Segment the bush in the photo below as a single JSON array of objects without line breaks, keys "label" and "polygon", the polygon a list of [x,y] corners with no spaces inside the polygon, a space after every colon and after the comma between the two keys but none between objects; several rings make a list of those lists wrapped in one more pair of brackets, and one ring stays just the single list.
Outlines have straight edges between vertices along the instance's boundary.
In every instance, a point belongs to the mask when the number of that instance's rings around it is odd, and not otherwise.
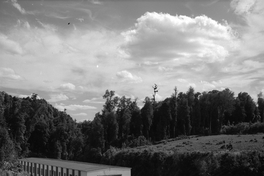
[{"label": "bush", "polygon": [[245,176],[249,175],[254,176],[258,176],[263,175],[264,171],[264,153],[259,151],[235,152],[218,153],[206,152],[198,152],[176,153],[165,151],[155,151],[150,149],[146,149],[142,151],[138,149],[131,150],[126,150],[120,151],[113,155],[111,159],[108,164],[130,167],[132,168],[132,176],[143,176],[147,175],[156,176],[182,176],[180,175],[189,176]]},{"label": "bush", "polygon": [[219,133],[226,134],[249,134],[264,133],[264,123],[257,122],[252,124],[253,123],[249,123],[243,122],[244,123],[239,123],[235,125],[225,125],[221,128],[221,132]]},{"label": "bush", "polygon": [[264,123],[257,122],[253,124],[249,124],[249,128],[244,131],[244,133],[249,134],[264,133]]},{"label": "bush", "polygon": [[22,168],[20,162],[16,159],[15,159],[11,161],[5,161],[0,169],[0,176],[10,175],[11,176],[28,176],[28,174],[22,171]]},{"label": "bush", "polygon": [[31,176],[29,174],[25,172],[21,172],[17,173],[12,171],[4,171],[0,169],[0,176],[4,176],[8,175],[9,176]]},{"label": "bush", "polygon": [[149,145],[151,144],[151,142],[147,140],[144,136],[139,136],[139,137],[132,140],[128,145],[130,147],[136,147],[140,146]]}]

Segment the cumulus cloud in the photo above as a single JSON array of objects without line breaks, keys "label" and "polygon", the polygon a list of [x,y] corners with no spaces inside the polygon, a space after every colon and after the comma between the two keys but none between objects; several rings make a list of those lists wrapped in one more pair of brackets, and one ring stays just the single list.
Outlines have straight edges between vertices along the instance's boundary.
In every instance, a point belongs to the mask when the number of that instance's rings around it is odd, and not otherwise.
[{"label": "cumulus cloud", "polygon": [[22,77],[20,75],[16,74],[14,70],[10,68],[0,68],[0,78],[6,78],[16,80],[22,80]]},{"label": "cumulus cloud", "polygon": [[62,103],[58,104],[56,102],[55,107],[58,108],[60,110],[64,110],[64,109],[72,111],[81,110],[90,110],[97,109],[97,108],[93,106],[83,105],[71,104],[73,105],[66,105]]},{"label": "cumulus cloud", "polygon": [[61,94],[54,94],[50,95],[50,99],[46,101],[52,102],[55,102],[67,100],[70,98],[64,94],[60,93]]},{"label": "cumulus cloud", "polygon": [[234,39],[231,27],[227,24],[221,24],[214,20],[206,16],[198,16],[193,18],[186,16],[173,16],[169,14],[157,13],[150,13],[148,12],[138,19],[134,29],[123,33],[127,43],[122,48],[130,55],[131,59],[142,62],[151,61],[149,62],[158,61],[167,61],[184,56],[182,59],[192,61],[195,59],[196,60],[207,62],[223,61],[229,55],[229,51],[233,47]]},{"label": "cumulus cloud", "polygon": [[[119,31],[110,31],[106,29],[95,30],[91,28],[86,28],[87,23],[82,23],[83,13],[71,18],[77,22],[75,31],[73,26],[63,29],[58,25],[51,25],[41,17],[36,21],[21,21],[7,33],[0,35],[0,50],[2,67],[11,68],[17,72],[5,80],[13,87],[20,87],[56,91],[69,90],[66,95],[85,92],[96,92],[95,96],[109,88],[118,92],[122,95],[134,94],[141,98],[152,91],[151,86],[154,82],[161,86],[162,95],[170,95],[175,84],[183,92],[187,86],[196,86],[197,90],[208,90],[212,88],[248,85],[252,87],[256,85],[263,88],[260,78],[263,66],[263,49],[262,44],[264,40],[263,35],[264,30],[262,21],[263,17],[262,0],[246,1],[233,0],[231,5],[237,15],[245,22],[240,25],[228,24],[224,22],[220,23],[206,16],[191,17],[179,15],[173,15],[161,13],[147,13],[138,18],[134,27],[120,34]],[[63,94],[54,94],[50,101],[57,102],[67,98]],[[26,79],[24,85],[10,79],[19,78],[18,73]],[[103,100],[87,99],[82,103],[103,103]],[[18,1],[12,2],[26,15],[26,10],[19,6]],[[141,83],[144,79],[144,84],[139,84],[135,87],[125,83]],[[92,17],[92,11],[81,8],[87,13]],[[63,104],[56,104],[61,107],[68,106],[72,108],[77,107]],[[70,4],[64,4],[65,8],[57,6],[62,11]],[[8,75],[7,71],[2,70],[1,75]],[[237,35],[233,34],[235,28]],[[202,84],[199,80],[205,80]],[[67,7],[68,10],[74,7]],[[240,83],[235,83],[240,79]],[[217,82],[221,79],[222,83]]]},{"label": "cumulus cloud", "polygon": [[60,87],[61,89],[68,90],[75,90],[75,86],[76,87],[74,84],[70,83],[63,83],[65,84],[61,84]]},{"label": "cumulus cloud", "polygon": [[132,83],[138,83],[142,82],[142,78],[132,74],[132,73],[129,72],[125,70],[121,71],[116,73],[117,78],[121,80],[122,81]]}]

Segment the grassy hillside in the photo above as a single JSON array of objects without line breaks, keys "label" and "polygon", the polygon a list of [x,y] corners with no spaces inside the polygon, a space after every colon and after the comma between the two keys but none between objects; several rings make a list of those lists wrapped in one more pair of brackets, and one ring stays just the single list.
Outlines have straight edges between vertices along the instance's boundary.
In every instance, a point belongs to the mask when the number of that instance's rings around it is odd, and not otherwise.
[{"label": "grassy hillside", "polygon": [[183,175],[188,176],[241,176],[261,176],[264,172],[264,153],[263,149],[264,141],[264,134],[257,134],[253,135],[226,135],[206,136],[200,137],[196,136],[186,137],[181,137],[167,141],[161,141],[159,144],[143,146],[135,148],[108,151],[106,156],[105,154],[102,163],[131,167],[133,176],[141,176],[145,175],[160,176],[179,176]]},{"label": "grassy hillside", "polygon": [[253,150],[264,151],[264,134],[254,134],[250,135],[225,135],[203,136],[197,136],[181,137],[173,139],[161,141],[161,142],[155,145],[147,146],[143,146],[128,150],[136,150],[140,149],[143,150],[149,148],[150,148],[156,151],[162,151],[187,152],[199,151],[202,152],[207,152],[211,151],[212,152],[231,151],[235,152],[236,151],[242,151]]}]

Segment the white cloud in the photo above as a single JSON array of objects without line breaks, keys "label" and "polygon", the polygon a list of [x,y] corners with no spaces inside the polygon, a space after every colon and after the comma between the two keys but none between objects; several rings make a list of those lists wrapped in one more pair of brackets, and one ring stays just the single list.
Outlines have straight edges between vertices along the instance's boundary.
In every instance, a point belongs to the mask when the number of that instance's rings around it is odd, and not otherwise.
[{"label": "white cloud", "polygon": [[177,80],[182,83],[186,83],[187,81],[187,80],[181,78],[177,79]]},{"label": "white cloud", "polygon": [[93,106],[83,105],[78,105],[74,104],[70,105],[66,105],[62,103],[58,104],[56,102],[55,107],[58,108],[60,110],[64,110],[64,109],[72,111],[81,110],[90,110],[97,109],[97,108]]},{"label": "white cloud", "polygon": [[49,13],[45,13],[45,16],[59,19],[64,19],[62,20],[67,19],[70,17],[66,16],[62,16],[56,13],[52,12],[47,12]]},{"label": "white cloud", "polygon": [[214,89],[217,87],[215,85],[206,81],[201,81],[202,86],[202,90],[205,91],[209,91]]},{"label": "white cloud", "polygon": [[245,25],[234,25],[234,28],[237,28],[238,34],[239,35],[241,40],[239,48],[239,51],[240,57],[252,57],[257,56],[261,54],[264,54],[263,45],[264,35],[263,30],[264,32],[264,25],[263,21],[264,17],[264,1],[262,0],[234,0],[231,2],[231,6],[236,14],[247,24]]},{"label": "white cloud", "polygon": [[12,5],[22,14],[26,14],[26,13],[25,9],[20,6],[20,4],[18,4],[17,0],[11,0]]},{"label": "white cloud", "polygon": [[101,98],[95,98],[83,100],[84,103],[91,103],[100,104],[104,104],[105,102],[104,103],[103,98],[99,97]]},{"label": "white cloud", "polygon": [[55,32],[55,31],[59,30],[55,27],[53,26],[55,25],[46,24],[42,22],[38,19],[35,20],[44,28],[44,29]]},{"label": "white cloud", "polygon": [[181,53],[185,55],[182,59],[192,62],[193,60],[197,60],[207,62],[223,61],[229,54],[229,52],[234,46],[235,39],[232,32],[231,27],[227,24],[221,24],[214,20],[206,16],[198,16],[194,18],[183,16],[173,16],[168,14],[158,13],[150,13],[148,12],[138,19],[134,29],[123,33],[126,40],[126,44],[122,46],[126,53],[130,54],[130,58],[134,60],[143,62],[148,61],[154,62],[169,61],[180,57]]},{"label": "white cloud", "polygon": [[158,65],[160,63],[158,62],[153,62],[149,61],[145,61],[141,64],[149,66],[154,65]]},{"label": "white cloud", "polygon": [[[90,92],[89,97],[101,94],[107,88],[114,90],[122,95],[136,95],[141,99],[153,91],[152,86],[155,82],[160,86],[162,95],[170,95],[173,91],[173,87],[177,86],[180,91],[184,91],[191,85],[199,91],[203,89],[208,90],[223,87],[238,88],[247,86],[252,89],[263,89],[261,79],[263,64],[263,29],[261,3],[264,1],[255,1],[244,6],[242,5],[248,1],[235,1],[241,5],[233,3],[234,9],[240,6],[236,13],[244,21],[243,25],[220,23],[206,16],[189,17],[159,13],[146,13],[137,20],[135,26],[122,33],[101,29],[87,28],[87,23],[81,23],[83,15],[74,16],[70,14],[73,7],[68,7],[69,11],[68,15],[76,22],[76,31],[73,26],[61,27],[61,23],[51,24],[40,17],[38,21],[19,21],[17,25],[9,29],[8,33],[0,34],[0,57],[1,67],[12,68],[15,73],[9,79],[5,79],[5,86],[15,88],[20,87],[24,89],[38,89],[57,92],[68,89],[67,97],[71,99],[71,95],[80,94],[84,92]],[[103,100],[86,99],[82,103],[104,103]],[[67,98],[62,94],[60,98],[54,95],[51,101],[56,102]],[[65,14],[50,14],[59,18],[63,19]],[[87,13],[93,19],[92,10],[83,10]],[[23,76],[23,81],[13,81],[12,78],[18,78]],[[59,8],[58,12],[70,4],[65,4],[61,7],[55,4]],[[125,83],[141,83],[144,79],[144,84],[131,85]],[[201,84],[196,80],[204,80],[208,81]],[[57,106],[67,106],[58,102]],[[238,35],[233,35],[235,29]],[[21,14],[24,9],[20,6]],[[221,84],[218,80],[222,80]]]},{"label": "white cloud", "polygon": [[90,0],[90,2],[94,4],[99,5],[103,4],[101,1],[97,0]]},{"label": "white cloud", "polygon": [[120,34],[103,29],[99,30],[87,30],[87,28],[80,27],[75,31],[72,29],[63,29],[59,26],[55,26],[51,24],[39,22],[35,23],[21,20],[9,30],[7,34],[0,34],[0,61],[2,67],[11,68],[22,75],[25,80],[23,84],[6,80],[5,85],[13,88],[20,87],[23,89],[39,89],[47,91],[53,91],[68,90],[82,92],[90,91],[97,92],[105,91],[106,87],[110,85],[114,82],[118,71],[132,68],[135,64],[128,60],[123,60],[123,55],[119,53],[119,47],[123,40]]},{"label": "white cloud", "polygon": [[251,13],[253,9],[251,8],[255,5],[256,1],[254,0],[235,0],[231,1],[231,5],[230,3],[231,6],[234,10],[234,12],[240,15],[242,14],[246,14]]},{"label": "white cloud", "polygon": [[[33,94],[27,95],[22,94],[18,95],[19,98],[23,98],[32,97]],[[38,94],[36,98],[38,99],[42,99],[41,98]]]},{"label": "white cloud", "polygon": [[78,21],[83,22],[84,20],[84,18],[76,18]]},{"label": "white cloud", "polygon": [[69,97],[61,93],[59,94],[53,94],[49,96],[52,97],[48,100],[47,101],[51,102],[55,102],[67,100],[69,99]]},{"label": "white cloud", "polygon": [[16,54],[23,54],[23,50],[19,43],[16,42],[10,39],[6,36],[5,35],[0,33],[0,51],[2,50],[10,52]]},{"label": "white cloud", "polygon": [[157,101],[162,101],[163,99],[163,97],[157,93],[156,92],[155,99]]},{"label": "white cloud", "polygon": [[26,95],[22,94],[17,96],[20,98],[25,98],[30,97],[30,95]]},{"label": "white cloud", "polygon": [[78,113],[76,114],[72,114],[75,116],[87,116],[87,113]]},{"label": "white cloud", "polygon": [[17,0],[11,0],[11,2],[13,6],[14,7],[22,14],[36,14],[33,12],[27,11],[23,8],[21,6],[18,2]]},{"label": "white cloud", "polygon": [[75,86],[76,87],[74,84],[70,83],[63,83],[65,84],[61,84],[60,87],[61,89],[70,90],[75,90]]},{"label": "white cloud", "polygon": [[28,29],[32,28],[31,27],[28,21],[20,20],[18,18],[17,22],[16,27],[22,27]]},{"label": "white cloud", "polygon": [[129,72],[125,70],[119,72],[117,72],[116,75],[118,79],[121,79],[121,81],[132,83],[138,83],[142,82],[142,78],[132,74],[132,73]]},{"label": "white cloud", "polygon": [[172,68],[168,67],[159,66],[158,69],[159,71],[163,72],[172,71]]},{"label": "white cloud", "polygon": [[0,68],[0,78],[6,78],[16,80],[22,80],[22,77],[20,75],[16,74],[14,70],[10,68]]},{"label": "white cloud", "polygon": [[195,88],[196,86],[196,84],[194,83],[189,83],[187,87],[189,88],[190,87]]}]

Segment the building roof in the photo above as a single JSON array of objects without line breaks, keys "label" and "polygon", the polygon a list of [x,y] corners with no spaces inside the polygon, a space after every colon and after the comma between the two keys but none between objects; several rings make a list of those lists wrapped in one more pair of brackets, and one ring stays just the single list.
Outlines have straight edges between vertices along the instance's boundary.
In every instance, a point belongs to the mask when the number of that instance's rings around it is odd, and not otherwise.
[{"label": "building roof", "polygon": [[112,169],[129,170],[132,168],[116,166],[106,165],[91,163],[79,162],[75,161],[61,160],[56,159],[40,158],[24,158],[19,160],[24,161],[35,163],[49,165],[66,168],[83,171],[89,172],[93,171],[104,170]]}]

